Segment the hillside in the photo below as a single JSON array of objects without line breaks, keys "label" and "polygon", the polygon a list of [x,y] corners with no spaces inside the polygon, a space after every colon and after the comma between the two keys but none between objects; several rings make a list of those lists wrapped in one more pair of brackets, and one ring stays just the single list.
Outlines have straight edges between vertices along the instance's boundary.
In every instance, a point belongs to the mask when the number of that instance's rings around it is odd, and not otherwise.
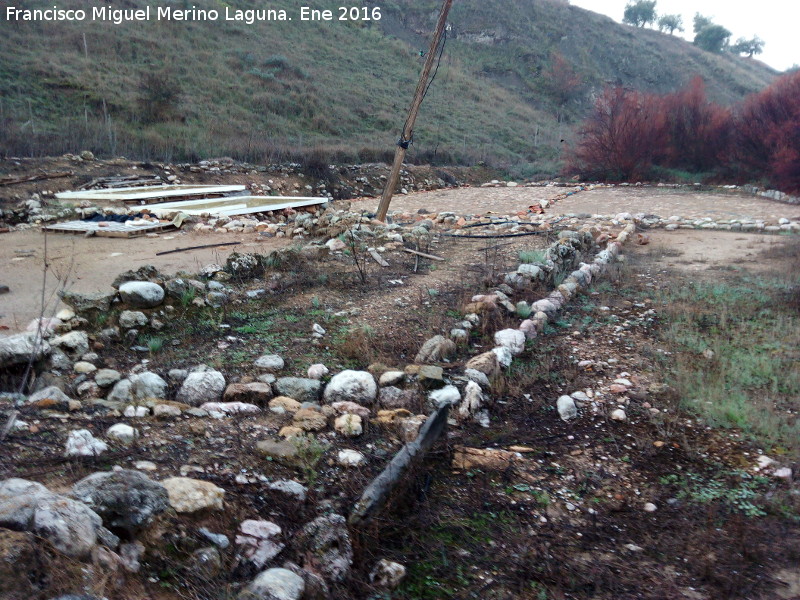
[{"label": "hillside", "polygon": [[[426,48],[440,2],[395,0],[380,3],[382,20],[369,22],[299,22],[299,2],[284,0],[269,4],[296,17],[292,22],[158,22],[113,24],[108,22],[2,22],[0,78],[0,153],[38,156],[91,148],[96,154],[175,160],[225,155],[261,163],[302,156],[312,149],[326,150],[331,160],[363,161],[385,160],[399,130],[421,66],[420,48]],[[440,68],[418,121],[411,161],[465,162],[485,161],[529,174],[553,172],[557,166],[561,140],[568,139],[594,94],[608,82],[658,92],[677,89],[697,73],[705,79],[712,98],[729,104],[767,85],[776,74],[761,63],[728,55],[711,55],[667,34],[623,26],[606,17],[554,0],[459,0],[448,19],[452,27]],[[115,6],[141,9],[149,4],[141,0],[128,0]],[[230,8],[265,8],[253,2],[232,1]],[[199,0],[193,6],[219,9],[226,4]],[[82,2],[67,0],[58,7],[86,7]],[[26,3],[29,8],[52,6],[44,0]],[[321,1],[315,8],[335,7],[337,3]]]}]

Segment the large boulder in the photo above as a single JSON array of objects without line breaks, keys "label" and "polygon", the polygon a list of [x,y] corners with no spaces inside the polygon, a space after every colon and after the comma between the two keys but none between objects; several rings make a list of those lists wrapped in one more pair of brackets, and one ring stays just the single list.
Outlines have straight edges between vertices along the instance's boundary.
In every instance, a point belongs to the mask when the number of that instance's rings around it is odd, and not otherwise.
[{"label": "large boulder", "polygon": [[37,340],[36,334],[28,332],[11,336],[0,337],[0,368],[26,364],[30,361],[37,361],[49,354],[51,350],[50,346],[46,340]]},{"label": "large boulder", "polygon": [[107,541],[112,541],[115,537],[102,527],[102,518],[83,503],[53,493],[41,484],[20,479],[13,478],[0,482],[0,526],[19,531],[28,531],[46,539],[58,550],[69,556],[79,558],[87,558],[98,541],[98,536]]},{"label": "large boulder", "polygon": [[194,406],[198,406],[207,402],[219,402],[226,387],[225,379],[221,372],[211,369],[201,369],[190,373],[184,381],[176,396],[177,401]]},{"label": "large boulder", "polygon": [[274,387],[279,395],[288,397],[296,400],[300,402],[318,402],[322,385],[317,379],[289,377],[281,377],[276,380]]},{"label": "large boulder", "polygon": [[329,382],[324,391],[324,401],[329,404],[341,401],[349,401],[363,405],[373,405],[377,396],[377,385],[373,376],[369,372],[361,371],[345,370],[335,375]]},{"label": "large boulder", "polygon": [[164,289],[159,285],[155,283],[143,281],[130,281],[120,285],[119,292],[120,296],[126,305],[136,308],[153,308],[158,306],[163,302],[165,294]]},{"label": "large boulder", "polygon": [[118,528],[134,532],[147,526],[157,514],[161,513],[169,508],[169,499],[167,489],[161,484],[152,480],[144,474],[136,470],[124,469],[119,471],[94,473],[76,483],[72,489],[71,496],[85,504],[101,516],[106,527],[111,528]]}]

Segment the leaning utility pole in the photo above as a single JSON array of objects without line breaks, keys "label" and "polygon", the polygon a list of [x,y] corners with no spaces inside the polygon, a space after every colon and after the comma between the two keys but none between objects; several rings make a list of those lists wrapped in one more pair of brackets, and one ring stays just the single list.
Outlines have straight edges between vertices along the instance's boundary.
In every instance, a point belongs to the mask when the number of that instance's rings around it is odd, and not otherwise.
[{"label": "leaning utility pole", "polygon": [[378,208],[376,218],[381,221],[385,221],[390,203],[399,179],[399,174],[403,164],[406,151],[412,140],[413,127],[428,86],[430,74],[446,24],[448,13],[454,0],[444,0],[435,31],[412,103],[397,147],[392,168]]}]

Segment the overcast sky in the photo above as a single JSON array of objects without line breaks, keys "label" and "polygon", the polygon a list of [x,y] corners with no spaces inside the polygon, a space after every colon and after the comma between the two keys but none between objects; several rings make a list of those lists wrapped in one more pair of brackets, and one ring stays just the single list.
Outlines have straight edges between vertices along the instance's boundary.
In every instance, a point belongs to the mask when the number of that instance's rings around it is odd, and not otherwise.
[{"label": "overcast sky", "polygon": [[[756,35],[765,41],[764,51],[758,58],[775,69],[783,71],[795,65],[800,65],[800,36],[797,31],[800,26],[800,2],[796,0],[658,0],[656,7],[658,14],[678,14],[682,16],[685,31],[682,35],[689,40],[693,39],[692,23],[694,15],[698,12],[704,16],[710,17],[715,23],[723,26],[732,32],[732,43],[739,37],[751,38]],[[627,0],[570,0],[571,4],[606,15],[621,23]]]}]

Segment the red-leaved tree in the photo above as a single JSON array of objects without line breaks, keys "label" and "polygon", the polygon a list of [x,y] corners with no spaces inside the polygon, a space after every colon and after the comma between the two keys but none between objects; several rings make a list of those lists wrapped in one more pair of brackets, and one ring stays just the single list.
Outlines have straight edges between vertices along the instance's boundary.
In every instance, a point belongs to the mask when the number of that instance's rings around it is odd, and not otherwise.
[{"label": "red-leaved tree", "polygon": [[780,78],[762,92],[748,97],[736,118],[736,132],[732,155],[732,160],[744,178],[758,180],[766,176],[770,185],[787,193],[800,194],[800,71],[795,71]]},{"label": "red-leaved tree", "polygon": [[657,97],[617,87],[606,89],[596,101],[592,112],[581,131],[581,140],[568,159],[568,169],[586,178],[614,181],[625,181],[646,178],[655,161],[665,154],[665,120]]},{"label": "red-leaved tree", "polygon": [[665,162],[664,166],[679,168],[695,172],[709,171],[719,166],[723,160],[729,146],[732,129],[731,111],[709,101],[706,96],[705,85],[701,77],[696,76],[685,88],[662,98],[661,103],[666,124],[667,144]]}]

